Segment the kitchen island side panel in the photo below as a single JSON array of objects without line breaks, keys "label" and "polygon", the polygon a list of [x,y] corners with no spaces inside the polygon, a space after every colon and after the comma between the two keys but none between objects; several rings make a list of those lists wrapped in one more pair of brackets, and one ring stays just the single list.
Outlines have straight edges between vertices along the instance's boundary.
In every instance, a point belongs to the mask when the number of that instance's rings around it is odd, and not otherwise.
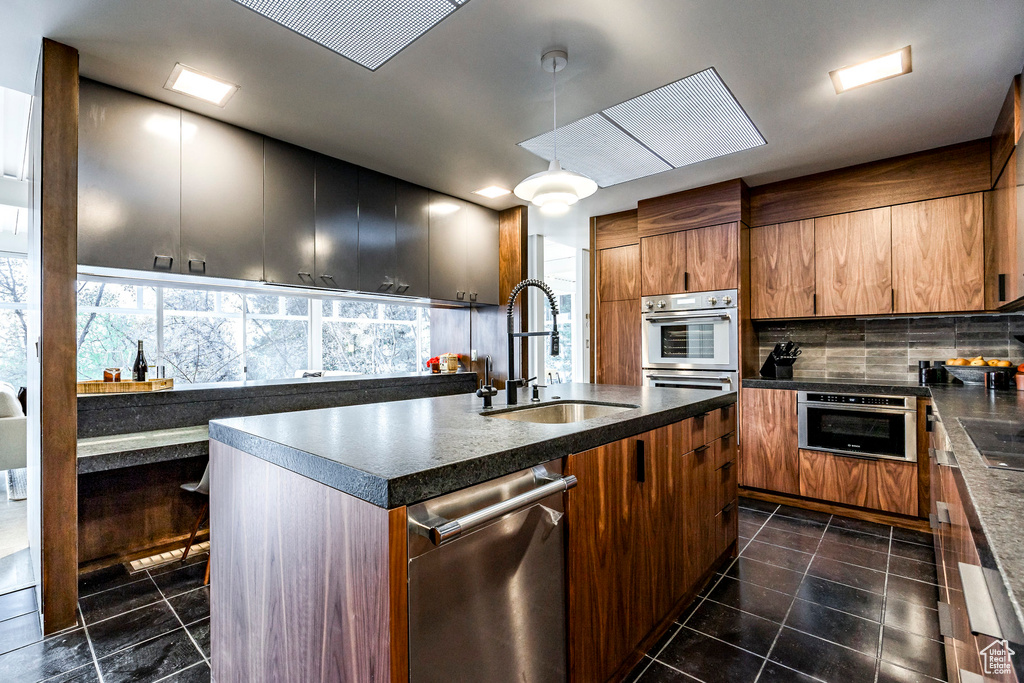
[{"label": "kitchen island side panel", "polygon": [[405,507],[387,511],[217,441],[211,440],[211,625],[213,678],[221,683],[314,680],[330,682],[407,680],[406,591]]}]

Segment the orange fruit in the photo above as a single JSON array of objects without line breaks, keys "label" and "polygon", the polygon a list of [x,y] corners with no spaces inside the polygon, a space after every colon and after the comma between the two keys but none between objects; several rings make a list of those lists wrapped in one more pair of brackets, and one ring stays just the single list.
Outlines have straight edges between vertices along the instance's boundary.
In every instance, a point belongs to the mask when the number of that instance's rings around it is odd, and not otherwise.
[{"label": "orange fruit", "polygon": [[1012,363],[1009,361],[1003,360],[1001,360],[997,362],[997,367],[1011,367]]},{"label": "orange fruit", "polygon": [[974,359],[970,361],[969,365],[972,366],[976,367],[980,366],[983,367],[987,365],[987,364],[984,360],[980,359]]},{"label": "orange fruit", "polygon": [[988,366],[995,367],[999,365],[1002,361],[998,359],[991,359],[987,361]]}]

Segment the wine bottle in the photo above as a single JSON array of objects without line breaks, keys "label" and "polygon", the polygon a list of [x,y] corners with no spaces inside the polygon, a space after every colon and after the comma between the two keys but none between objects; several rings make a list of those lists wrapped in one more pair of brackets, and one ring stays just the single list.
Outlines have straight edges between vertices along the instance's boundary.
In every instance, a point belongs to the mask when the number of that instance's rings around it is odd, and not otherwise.
[{"label": "wine bottle", "polygon": [[133,380],[141,382],[146,381],[147,369],[147,364],[144,353],[143,346],[143,340],[138,340],[138,350],[136,358],[133,365]]}]

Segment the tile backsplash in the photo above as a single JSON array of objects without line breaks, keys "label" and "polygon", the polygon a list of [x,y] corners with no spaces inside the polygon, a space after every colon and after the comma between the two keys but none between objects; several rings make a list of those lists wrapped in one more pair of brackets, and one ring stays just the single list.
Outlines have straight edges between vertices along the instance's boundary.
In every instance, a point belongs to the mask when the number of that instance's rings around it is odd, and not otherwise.
[{"label": "tile backsplash", "polygon": [[778,341],[797,341],[804,350],[794,366],[794,378],[904,380],[917,378],[918,360],[944,360],[955,357],[983,356],[1011,360],[1015,365],[1024,362],[1024,346],[1013,335],[1024,335],[1024,312],[1008,315],[988,315],[885,319],[826,319],[783,321],[762,321],[754,323],[759,343],[758,368]]}]

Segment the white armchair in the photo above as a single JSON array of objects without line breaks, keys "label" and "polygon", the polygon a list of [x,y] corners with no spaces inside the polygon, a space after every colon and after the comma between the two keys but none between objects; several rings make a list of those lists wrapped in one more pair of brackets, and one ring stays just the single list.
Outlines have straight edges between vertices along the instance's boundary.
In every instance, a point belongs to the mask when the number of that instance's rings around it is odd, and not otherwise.
[{"label": "white armchair", "polygon": [[20,469],[27,467],[27,418],[23,416],[0,418],[0,471]]}]

